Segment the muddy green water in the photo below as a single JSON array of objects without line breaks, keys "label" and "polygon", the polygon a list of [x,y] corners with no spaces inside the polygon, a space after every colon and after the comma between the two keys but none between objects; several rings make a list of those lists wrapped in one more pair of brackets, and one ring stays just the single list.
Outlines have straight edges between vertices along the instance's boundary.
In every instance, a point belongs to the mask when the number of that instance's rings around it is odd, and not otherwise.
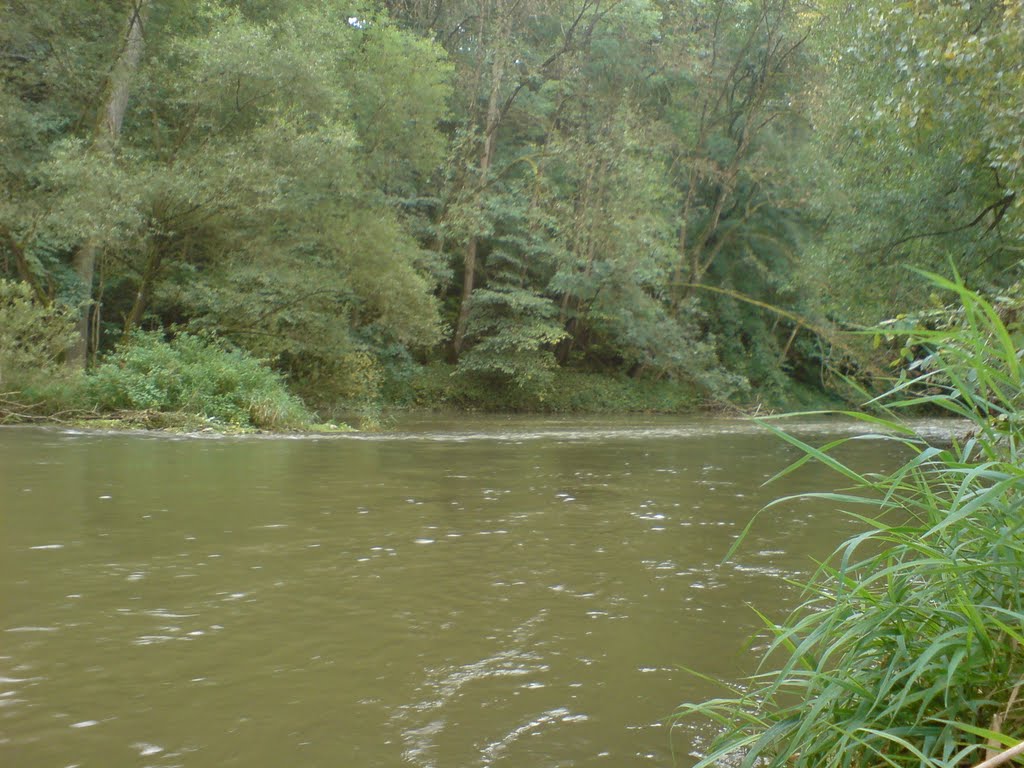
[{"label": "muddy green water", "polygon": [[[761,504],[777,495],[836,484],[823,470],[806,470],[767,490],[761,483],[795,457],[791,450],[749,423],[723,420],[651,420],[630,423],[491,419],[410,423],[402,433],[313,439],[180,437],[77,433],[54,429],[0,428],[0,764],[6,767],[213,766],[465,767],[687,766],[709,738],[706,725],[667,726],[676,704],[718,692],[681,667],[733,681],[753,664],[744,644],[758,622],[748,604],[778,614],[795,599],[781,578],[802,574],[853,528],[836,510],[805,502],[780,506],[758,524],[735,564],[718,564],[735,536]],[[864,467],[886,463],[886,449],[876,442],[859,441],[846,452]],[[838,429],[834,424],[807,424],[797,429],[819,443]]]}]

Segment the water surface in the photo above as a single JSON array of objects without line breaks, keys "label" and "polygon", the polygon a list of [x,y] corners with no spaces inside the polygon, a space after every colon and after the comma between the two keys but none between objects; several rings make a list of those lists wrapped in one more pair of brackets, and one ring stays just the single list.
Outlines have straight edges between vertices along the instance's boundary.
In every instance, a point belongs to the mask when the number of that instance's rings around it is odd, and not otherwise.
[{"label": "water surface", "polygon": [[[796,598],[781,579],[807,573],[853,526],[838,510],[807,502],[781,504],[759,522],[734,563],[721,564],[722,556],[751,516],[770,498],[800,490],[834,488],[836,479],[810,467],[767,489],[762,483],[796,457],[792,449],[747,421],[703,419],[605,422],[494,418],[411,422],[395,433],[321,438],[232,438],[105,434],[29,427],[0,430],[0,765],[38,768],[76,766],[307,766],[461,768],[472,766],[687,766],[710,734],[706,726],[666,724],[677,703],[721,693],[684,668],[732,681],[753,667],[746,641],[759,622],[749,605],[779,616]],[[846,449],[848,458],[866,468],[886,464],[892,452],[878,441],[862,440]],[[796,427],[818,443],[846,426],[817,422]]]}]

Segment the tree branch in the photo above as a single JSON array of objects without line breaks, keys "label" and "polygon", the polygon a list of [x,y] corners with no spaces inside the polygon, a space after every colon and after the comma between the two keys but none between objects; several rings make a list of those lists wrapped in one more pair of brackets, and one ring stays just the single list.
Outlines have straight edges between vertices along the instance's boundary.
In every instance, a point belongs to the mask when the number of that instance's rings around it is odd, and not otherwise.
[{"label": "tree branch", "polygon": [[931,237],[938,237],[953,234],[964,231],[978,225],[989,212],[994,213],[993,222],[985,228],[985,233],[991,232],[1001,221],[1007,211],[1016,199],[1016,194],[1012,192],[1006,194],[999,200],[987,206],[971,221],[963,225],[953,228],[909,235],[890,243],[885,252],[887,257],[897,247],[911,241]]}]

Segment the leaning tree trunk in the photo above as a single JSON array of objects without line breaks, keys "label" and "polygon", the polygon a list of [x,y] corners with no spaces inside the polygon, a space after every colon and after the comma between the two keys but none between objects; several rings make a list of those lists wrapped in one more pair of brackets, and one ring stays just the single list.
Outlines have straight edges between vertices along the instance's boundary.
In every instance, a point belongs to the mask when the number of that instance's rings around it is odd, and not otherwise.
[{"label": "leaning tree trunk", "polygon": [[[130,96],[133,77],[141,60],[144,44],[144,22],[149,0],[134,0],[130,12],[124,44],[115,66],[109,77],[106,100],[99,114],[94,134],[94,150],[112,155],[119,141],[124,118]],[[80,247],[73,257],[73,267],[84,290],[86,301],[78,320],[76,340],[67,351],[66,358],[70,367],[84,368],[88,360],[90,317],[93,313],[92,294],[99,244],[95,238],[90,237]]]}]

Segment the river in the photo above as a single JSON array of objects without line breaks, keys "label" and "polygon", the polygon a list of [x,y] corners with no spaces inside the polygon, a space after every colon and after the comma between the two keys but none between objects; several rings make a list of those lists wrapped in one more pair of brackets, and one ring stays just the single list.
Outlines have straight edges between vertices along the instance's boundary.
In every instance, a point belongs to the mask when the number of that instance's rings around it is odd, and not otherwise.
[{"label": "river", "polygon": [[[0,428],[0,765],[18,768],[305,766],[448,768],[690,765],[710,737],[709,725],[668,725],[677,704],[722,693],[686,668],[730,682],[753,669],[747,639],[759,624],[751,606],[778,617],[797,597],[782,579],[806,575],[855,525],[834,508],[806,501],[781,504],[761,517],[733,563],[721,557],[754,513],[772,497],[838,485],[824,469],[808,467],[766,488],[762,483],[796,457],[794,450],[751,422],[725,419],[560,420],[496,418],[409,421],[393,433],[312,438],[100,434],[54,428]],[[848,459],[866,468],[887,464],[893,453],[878,441],[858,440],[845,449]],[[792,427],[816,443],[849,428],[834,422],[803,422]]]}]

